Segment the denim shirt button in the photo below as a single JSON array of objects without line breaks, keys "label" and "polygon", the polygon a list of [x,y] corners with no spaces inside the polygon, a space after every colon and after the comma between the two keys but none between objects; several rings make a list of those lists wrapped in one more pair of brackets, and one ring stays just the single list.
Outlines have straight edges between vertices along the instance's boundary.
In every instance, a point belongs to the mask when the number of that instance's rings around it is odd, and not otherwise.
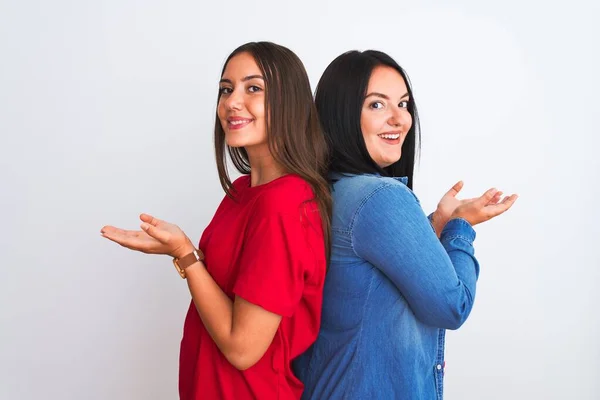
[{"label": "denim shirt button", "polygon": [[436,368],[438,369],[436,370],[441,370],[442,369],[442,365],[438,364]]}]

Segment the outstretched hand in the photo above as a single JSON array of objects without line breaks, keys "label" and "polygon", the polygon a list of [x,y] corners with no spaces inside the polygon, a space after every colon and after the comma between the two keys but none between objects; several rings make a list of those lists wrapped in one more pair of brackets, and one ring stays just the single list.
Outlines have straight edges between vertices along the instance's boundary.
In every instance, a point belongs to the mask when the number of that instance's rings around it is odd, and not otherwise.
[{"label": "outstretched hand", "polygon": [[[432,222],[438,236],[439,237],[443,228],[452,217],[456,218],[455,211],[460,207],[481,198],[458,199],[457,196],[462,189],[464,185],[463,181],[459,181],[445,194],[439,202],[435,211],[432,217]],[[484,207],[493,206],[504,203],[501,208],[505,207],[507,202],[509,203],[507,208],[498,214],[494,215],[494,217],[505,211],[512,206],[517,197],[516,195],[506,197],[500,202],[503,192],[496,190],[491,197],[486,197],[487,201]],[[490,212],[492,209],[488,209]]]},{"label": "outstretched hand", "polygon": [[110,226],[104,226],[101,230],[102,236],[129,249],[149,254],[162,254],[169,255],[176,258],[181,258],[193,250],[194,246],[182,230],[176,225],[158,219],[148,214],[140,214],[140,220],[142,221],[141,230],[126,230]]},{"label": "outstretched hand", "polygon": [[499,216],[512,207],[512,206],[519,196],[515,194],[504,197],[500,202],[498,193],[502,194],[497,189],[493,188],[488,190],[480,197],[466,201],[458,206],[453,212],[450,218],[462,218],[466,220],[473,226]]}]

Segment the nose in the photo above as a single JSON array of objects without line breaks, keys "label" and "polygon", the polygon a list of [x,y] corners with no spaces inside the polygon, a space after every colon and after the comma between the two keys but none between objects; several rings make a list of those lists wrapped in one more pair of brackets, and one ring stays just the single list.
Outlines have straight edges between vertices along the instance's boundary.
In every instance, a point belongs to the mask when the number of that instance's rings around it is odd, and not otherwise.
[{"label": "nose", "polygon": [[242,109],[243,99],[242,94],[238,92],[240,91],[234,89],[227,97],[225,101],[225,105],[227,110],[234,111],[232,110],[238,111]]},{"label": "nose", "polygon": [[411,118],[410,114],[406,108],[397,107],[393,109],[393,110],[389,120],[388,119],[388,124],[396,128],[405,127],[410,123]]}]

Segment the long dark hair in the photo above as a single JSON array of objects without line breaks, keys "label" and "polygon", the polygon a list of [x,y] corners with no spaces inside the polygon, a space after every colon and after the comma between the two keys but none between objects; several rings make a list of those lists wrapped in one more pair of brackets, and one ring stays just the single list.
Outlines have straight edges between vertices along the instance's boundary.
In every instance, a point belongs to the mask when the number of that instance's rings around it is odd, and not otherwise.
[{"label": "long dark hair", "polygon": [[[410,82],[406,73],[391,57],[381,51],[369,50],[364,52],[350,51],[339,56],[329,64],[318,83],[315,102],[330,151],[330,170],[334,172],[355,174],[376,173],[385,176],[408,176],[408,186],[412,189],[415,159],[420,147],[420,128],[418,114]],[[368,85],[373,69],[378,66],[386,66],[397,70],[405,81],[410,98],[408,110],[412,117],[413,123],[404,141],[400,161],[382,169],[369,155],[361,129],[360,119],[364,101],[367,94]]]},{"label": "long dark hair", "polygon": [[[328,153],[326,141],[322,133],[315,106],[307,73],[300,59],[290,50],[282,46],[269,42],[250,42],[239,47],[230,54],[223,67],[221,77],[230,59],[241,53],[247,53],[253,56],[264,78],[265,84],[265,115],[267,135],[269,148],[274,160],[288,172],[300,176],[311,186],[321,216],[327,260],[329,260],[332,205],[331,195],[327,179],[327,165]],[[222,187],[229,196],[234,196],[232,185],[226,166],[227,152],[236,168],[242,174],[250,174],[250,164],[246,149],[227,146],[225,142],[225,135],[217,114],[215,121],[215,133],[214,140],[218,173]]]}]

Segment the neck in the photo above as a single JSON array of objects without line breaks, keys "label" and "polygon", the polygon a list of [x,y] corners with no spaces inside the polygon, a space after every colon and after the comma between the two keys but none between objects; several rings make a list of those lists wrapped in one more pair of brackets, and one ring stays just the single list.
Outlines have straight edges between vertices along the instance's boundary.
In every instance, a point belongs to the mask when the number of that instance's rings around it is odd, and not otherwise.
[{"label": "neck", "polygon": [[272,155],[268,149],[263,147],[262,149],[246,148],[249,160],[251,171],[251,185],[252,187],[268,183],[286,174],[285,169],[275,161]]}]

